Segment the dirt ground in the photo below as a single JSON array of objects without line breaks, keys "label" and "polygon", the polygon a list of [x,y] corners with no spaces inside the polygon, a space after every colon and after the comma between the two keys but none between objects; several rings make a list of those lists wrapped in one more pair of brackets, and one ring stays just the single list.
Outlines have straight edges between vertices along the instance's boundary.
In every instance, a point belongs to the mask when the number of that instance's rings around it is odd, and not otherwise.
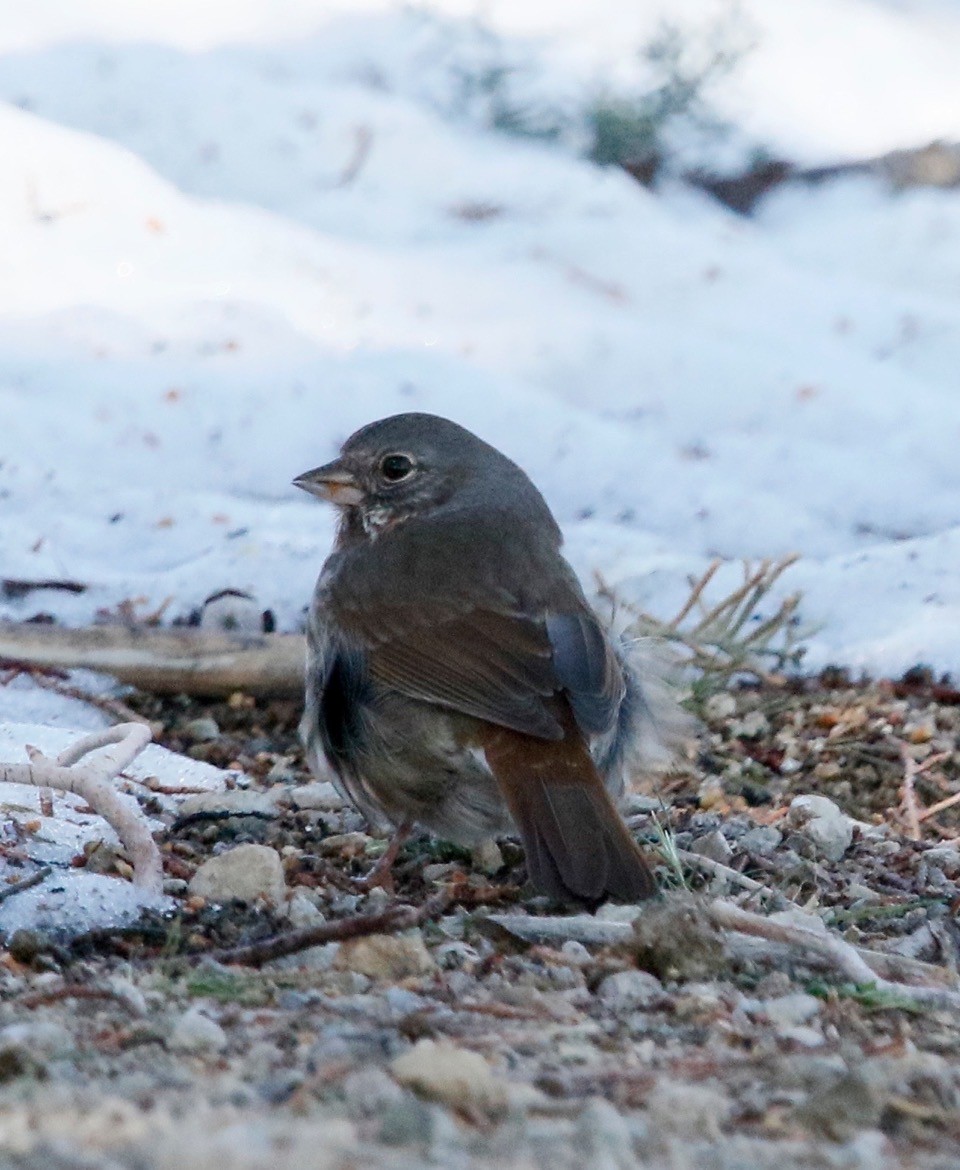
[{"label": "dirt ground", "polygon": [[[34,1170],[378,1167],[625,1168],[949,1168],[960,1166],[960,1023],[955,1009],[849,980],[811,954],[762,944],[732,947],[715,932],[683,929],[717,896],[767,915],[797,906],[851,945],[887,956],[892,979],[955,985],[960,936],[960,694],[919,671],[896,683],[855,684],[835,672],[793,684],[720,692],[705,703],[703,732],[689,757],[663,776],[640,778],[627,808],[631,825],[659,862],[663,901],[649,908],[603,907],[593,915],[550,906],[526,887],[520,848],[508,841],[471,853],[422,837],[405,845],[394,868],[395,892],[363,891],[354,884],[385,848],[355,813],[310,782],[296,737],[297,704],[236,697],[212,704],[135,695],[126,701],[154,722],[160,743],[194,757],[247,771],[254,783],[169,823],[161,842],[176,914],[130,930],[64,941],[20,931],[0,957],[0,1167]],[[421,907],[442,888],[454,892],[451,903],[412,929],[320,945],[283,958],[243,965],[223,960],[223,950],[290,930],[382,911],[398,901]],[[287,892],[283,899],[218,902],[190,886],[198,866],[243,844],[277,851]],[[521,936],[503,916],[558,918],[567,923],[548,938]],[[827,796],[838,809],[803,810],[795,796]],[[78,859],[123,873],[123,858]]]}]

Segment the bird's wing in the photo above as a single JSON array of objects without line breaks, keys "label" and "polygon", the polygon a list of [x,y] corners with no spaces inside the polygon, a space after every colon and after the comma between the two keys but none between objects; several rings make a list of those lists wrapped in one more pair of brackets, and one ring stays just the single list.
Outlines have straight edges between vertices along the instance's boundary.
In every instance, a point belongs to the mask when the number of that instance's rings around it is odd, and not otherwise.
[{"label": "bird's wing", "polygon": [[564,614],[550,612],[534,615],[475,607],[466,609],[418,603],[412,606],[380,605],[374,618],[364,606],[339,611],[338,619],[364,648],[371,677],[410,696],[441,705],[541,739],[561,739],[564,733],[556,715],[556,696],[565,692],[581,731],[589,737],[613,726],[625,688],[618,662],[595,617],[589,611]]}]

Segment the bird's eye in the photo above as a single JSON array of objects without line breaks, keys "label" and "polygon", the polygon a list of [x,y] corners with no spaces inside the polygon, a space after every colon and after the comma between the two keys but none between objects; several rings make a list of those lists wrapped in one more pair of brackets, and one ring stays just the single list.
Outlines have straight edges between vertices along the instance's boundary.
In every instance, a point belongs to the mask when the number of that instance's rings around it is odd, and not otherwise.
[{"label": "bird's eye", "polygon": [[396,483],[409,477],[414,472],[414,463],[410,457],[401,453],[387,454],[381,459],[379,468],[381,477],[387,482]]}]

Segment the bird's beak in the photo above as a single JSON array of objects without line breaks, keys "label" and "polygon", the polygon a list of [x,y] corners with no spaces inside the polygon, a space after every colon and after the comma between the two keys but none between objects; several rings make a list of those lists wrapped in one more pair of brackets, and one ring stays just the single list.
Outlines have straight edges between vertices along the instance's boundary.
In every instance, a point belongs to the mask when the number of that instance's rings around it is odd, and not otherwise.
[{"label": "bird's beak", "polygon": [[293,480],[294,485],[319,498],[341,507],[346,507],[359,504],[362,500],[364,495],[354,475],[337,460],[303,473]]}]

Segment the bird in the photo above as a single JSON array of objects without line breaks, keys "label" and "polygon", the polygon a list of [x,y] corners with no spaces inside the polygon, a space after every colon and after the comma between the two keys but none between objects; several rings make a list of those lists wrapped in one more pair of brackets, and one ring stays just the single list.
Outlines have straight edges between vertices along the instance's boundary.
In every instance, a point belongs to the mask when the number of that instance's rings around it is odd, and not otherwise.
[{"label": "bird", "polygon": [[307,618],[306,702],[300,732],[312,772],[333,778],[340,792],[376,827],[398,829],[400,839],[415,826],[461,846],[516,832],[523,846],[529,879],[539,892],[559,901],[596,905],[607,899],[636,903],[657,893],[654,871],[617,810],[631,756],[652,722],[652,704],[626,644],[607,631],[561,551],[562,533],[541,493],[522,469],[499,450],[453,421],[426,413],[401,413],[365,425],[346,440],[337,458],[296,477],[294,485],[334,505],[340,515],[334,547],[321,569]]}]

